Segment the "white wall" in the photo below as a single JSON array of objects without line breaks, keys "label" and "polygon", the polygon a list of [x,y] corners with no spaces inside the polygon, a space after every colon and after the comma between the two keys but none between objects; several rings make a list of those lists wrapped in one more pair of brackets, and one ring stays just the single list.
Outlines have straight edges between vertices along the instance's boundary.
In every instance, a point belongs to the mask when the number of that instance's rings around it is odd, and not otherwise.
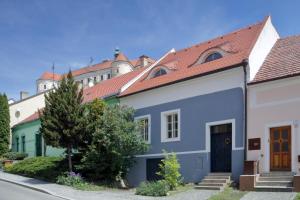
[{"label": "white wall", "polygon": [[[248,138],[261,138],[261,150],[255,150],[247,151],[247,156],[248,160],[256,160],[260,159],[260,170],[267,173],[270,169],[270,144],[269,142],[270,128],[281,126],[291,126],[292,130],[292,153],[291,157],[292,171],[299,173],[299,169],[300,165],[296,156],[300,155],[300,113],[300,93],[296,91],[300,91],[300,81],[299,76],[296,77],[267,82],[250,86],[248,90],[248,128],[247,126],[248,134]],[[263,155],[263,157],[259,156]]]},{"label": "white wall", "polygon": [[[53,84],[56,86],[54,87],[57,87],[58,81],[54,81],[54,83],[53,80],[37,80],[37,93],[43,92],[53,88]],[[44,85],[46,85],[46,89],[44,89]]]},{"label": "white wall", "polygon": [[147,107],[174,101],[200,95],[207,94],[220,91],[234,88],[239,87],[243,88],[244,84],[243,76],[243,67],[233,69],[205,76],[174,84],[139,93],[125,97],[120,98],[120,103],[126,105],[133,107],[136,109]]},{"label": "white wall", "polygon": [[[113,75],[116,76],[128,73],[129,72],[133,71],[133,69],[131,65],[127,62],[121,61],[116,61],[112,63],[112,67]],[[119,72],[117,74],[116,72],[117,68]]]},{"label": "white wall", "polygon": [[263,63],[266,57],[275,43],[279,37],[279,36],[276,30],[271,21],[271,20],[270,16],[267,20],[265,25],[256,42],[249,56],[250,76],[250,81],[253,80],[256,74]]}]

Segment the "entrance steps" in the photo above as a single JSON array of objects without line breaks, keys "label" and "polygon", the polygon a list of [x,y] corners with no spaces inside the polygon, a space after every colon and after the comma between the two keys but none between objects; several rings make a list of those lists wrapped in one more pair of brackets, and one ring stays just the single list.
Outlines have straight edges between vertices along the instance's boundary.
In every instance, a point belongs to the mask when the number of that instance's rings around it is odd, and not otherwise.
[{"label": "entrance steps", "polygon": [[256,191],[260,191],[285,192],[291,192],[293,189],[293,176],[294,174],[290,172],[271,172],[269,173],[263,173],[258,176],[255,185],[255,189]]},{"label": "entrance steps", "polygon": [[225,186],[231,182],[231,173],[210,173],[206,176],[205,176],[203,180],[199,183],[195,185],[195,189],[210,190],[223,190]]}]

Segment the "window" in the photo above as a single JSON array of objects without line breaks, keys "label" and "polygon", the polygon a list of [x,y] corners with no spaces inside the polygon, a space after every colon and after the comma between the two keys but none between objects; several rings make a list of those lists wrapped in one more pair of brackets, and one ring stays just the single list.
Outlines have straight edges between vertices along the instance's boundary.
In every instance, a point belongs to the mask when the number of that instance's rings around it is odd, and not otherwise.
[{"label": "window", "polygon": [[88,85],[90,83],[91,79],[91,78],[86,79],[88,80],[87,83]]},{"label": "window", "polygon": [[102,74],[100,78],[102,82],[104,78]]},{"label": "window", "polygon": [[107,74],[107,79],[110,79],[111,78],[111,74]]},{"label": "window", "polygon": [[25,136],[23,136],[21,137],[22,147],[22,152],[25,153],[26,151],[25,140]]},{"label": "window", "polygon": [[19,152],[19,137],[17,137],[16,140],[16,151]]},{"label": "window", "polygon": [[215,52],[207,56],[204,62],[204,63],[219,59],[223,57],[221,53],[217,52]]},{"label": "window", "polygon": [[161,76],[167,74],[166,70],[161,68],[162,69],[157,70],[153,75],[153,78]]},{"label": "window", "polygon": [[177,110],[173,110],[164,112],[161,113],[161,141],[164,142],[176,141],[180,141],[180,111],[178,108]]},{"label": "window", "polygon": [[47,89],[47,85],[45,83],[44,85],[44,89]]},{"label": "window", "polygon": [[140,133],[142,138],[148,143],[152,142],[151,141],[151,137],[150,133],[151,127],[151,119],[150,115],[146,115],[144,116],[136,117],[135,119],[138,123]]},{"label": "window", "polygon": [[94,77],[94,83],[97,83],[97,77]]}]

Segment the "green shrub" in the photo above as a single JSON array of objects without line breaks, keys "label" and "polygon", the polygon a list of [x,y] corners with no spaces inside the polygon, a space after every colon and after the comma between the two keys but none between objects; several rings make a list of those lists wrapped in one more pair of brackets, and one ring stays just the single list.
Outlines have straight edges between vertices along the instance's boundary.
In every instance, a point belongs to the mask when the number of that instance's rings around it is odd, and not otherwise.
[{"label": "green shrub", "polygon": [[41,179],[49,181],[55,182],[57,177],[67,170],[67,166],[65,162],[62,157],[32,157],[34,158],[30,158],[24,159],[24,160],[14,164],[12,166],[4,168],[5,171],[10,173],[17,174],[29,177]]},{"label": "green shrub", "polygon": [[165,180],[161,180],[160,181],[152,182],[142,182],[138,188],[136,189],[136,193],[137,195],[150,196],[167,196],[169,191],[169,187]]},{"label": "green shrub", "polygon": [[160,171],[156,173],[164,178],[165,182],[166,181],[170,188],[170,190],[175,190],[181,183],[181,175],[179,171],[180,167],[180,165],[178,161],[175,153],[167,154],[168,153],[164,151],[165,155],[165,157],[159,165]]},{"label": "green shrub", "polygon": [[57,179],[56,183],[63,185],[71,186],[74,187],[82,185],[86,184],[85,183],[85,182],[79,173],[77,174],[73,172],[66,172],[65,174],[57,177]]},{"label": "green shrub", "polygon": [[4,154],[3,153],[3,158],[9,160],[22,160],[28,156],[28,154],[26,153],[12,152],[8,152]]}]

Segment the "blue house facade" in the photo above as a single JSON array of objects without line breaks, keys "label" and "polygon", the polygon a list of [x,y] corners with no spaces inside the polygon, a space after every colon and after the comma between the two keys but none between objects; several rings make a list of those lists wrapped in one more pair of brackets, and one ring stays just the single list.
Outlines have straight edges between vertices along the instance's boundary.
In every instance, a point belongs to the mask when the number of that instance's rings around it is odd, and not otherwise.
[{"label": "blue house facade", "polygon": [[224,172],[231,173],[233,179],[238,182],[243,170],[243,162],[247,160],[245,150],[247,134],[246,130],[247,124],[247,83],[252,80],[279,36],[271,21],[271,17],[267,17],[261,22],[208,41],[177,51],[173,50],[169,52],[121,89],[120,103],[132,107],[136,110],[136,120],[140,122],[140,134],[149,144],[150,150],[142,155],[136,155],[136,165],[132,167],[128,175],[128,180],[131,185],[136,186],[142,181],[150,181],[160,178],[155,174],[158,170],[158,165],[163,157],[163,150],[176,153],[181,165],[181,173],[185,182],[199,182],[210,172]]},{"label": "blue house facade", "polygon": [[243,80],[243,71],[241,66],[235,69],[230,70],[206,77],[201,77],[196,79],[141,93],[119,99],[121,103],[134,107],[136,110],[136,120],[140,120],[145,125],[142,130],[147,130],[145,139],[148,141],[150,149],[145,155],[136,155],[136,164],[130,171],[128,178],[130,185],[137,185],[141,182],[146,180],[150,181],[157,178],[156,173],[158,169],[158,164],[163,157],[163,150],[176,153],[181,166],[181,173],[185,182],[198,182],[210,172],[228,172],[232,173],[232,177],[237,181],[240,174],[242,174],[244,157],[244,90],[242,86]]}]

